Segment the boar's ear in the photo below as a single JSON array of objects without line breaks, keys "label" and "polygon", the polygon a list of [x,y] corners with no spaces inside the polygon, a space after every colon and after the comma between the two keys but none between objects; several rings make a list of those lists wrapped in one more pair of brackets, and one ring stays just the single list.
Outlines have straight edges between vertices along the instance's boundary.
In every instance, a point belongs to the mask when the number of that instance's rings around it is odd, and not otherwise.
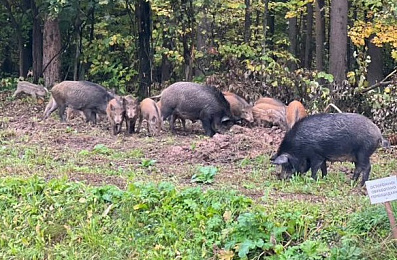
[{"label": "boar's ear", "polygon": [[[272,163],[277,165],[281,165],[287,163],[288,163],[289,159],[289,158],[288,154],[282,154],[272,160]],[[274,157],[273,155],[272,159]]]}]

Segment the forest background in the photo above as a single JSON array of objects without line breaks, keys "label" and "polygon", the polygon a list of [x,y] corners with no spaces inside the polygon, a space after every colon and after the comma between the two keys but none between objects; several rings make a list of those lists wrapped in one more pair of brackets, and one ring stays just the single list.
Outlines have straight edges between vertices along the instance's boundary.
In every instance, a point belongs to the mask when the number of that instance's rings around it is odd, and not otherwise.
[{"label": "forest background", "polygon": [[205,82],[234,92],[253,102],[261,95],[276,97],[286,103],[294,99],[300,100],[313,112],[323,111],[331,102],[343,111],[364,113],[369,116],[384,130],[393,131],[397,129],[396,111],[397,107],[396,91],[397,87],[396,67],[397,63],[397,3],[392,0],[351,1],[343,0],[292,1],[222,0],[209,1],[205,0],[83,0],[0,0],[0,75],[2,87],[15,86],[18,78],[22,77],[50,88],[57,82],[65,80],[89,80],[117,90],[120,94],[133,93],[141,98],[156,94],[163,88],[176,81],[190,81]]}]

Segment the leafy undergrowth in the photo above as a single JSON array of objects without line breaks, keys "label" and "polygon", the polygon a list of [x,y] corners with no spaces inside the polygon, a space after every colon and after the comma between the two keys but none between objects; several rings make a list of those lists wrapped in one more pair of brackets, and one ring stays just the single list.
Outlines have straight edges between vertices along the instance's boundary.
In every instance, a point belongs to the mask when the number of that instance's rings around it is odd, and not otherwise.
[{"label": "leafy undergrowth", "polygon": [[76,182],[69,182],[63,179],[47,180],[35,176],[27,178],[8,177],[0,180],[0,209],[2,213],[0,244],[0,258],[5,259],[142,259],[214,259],[257,259],[261,258],[274,259],[361,259],[366,258],[389,259],[396,248],[389,242],[378,243],[380,238],[386,237],[389,231],[386,214],[381,207],[371,207],[352,214],[326,210],[320,205],[311,205],[305,202],[293,203],[283,203],[269,207],[256,204],[252,199],[239,195],[236,191],[207,189],[205,192],[199,187],[178,190],[173,184],[164,182],[158,184],[130,183],[125,191],[111,185],[92,187]]}]

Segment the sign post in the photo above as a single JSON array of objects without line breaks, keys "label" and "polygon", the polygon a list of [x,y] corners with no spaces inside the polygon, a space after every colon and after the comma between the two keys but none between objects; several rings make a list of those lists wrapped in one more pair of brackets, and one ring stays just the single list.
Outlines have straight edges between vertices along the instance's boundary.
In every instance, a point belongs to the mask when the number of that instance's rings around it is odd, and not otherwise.
[{"label": "sign post", "polygon": [[368,196],[370,197],[371,204],[384,203],[389,220],[393,236],[396,244],[397,242],[397,228],[395,219],[390,202],[390,201],[397,200],[397,176],[392,176],[388,177],[370,181],[366,181],[366,187],[368,192]]}]

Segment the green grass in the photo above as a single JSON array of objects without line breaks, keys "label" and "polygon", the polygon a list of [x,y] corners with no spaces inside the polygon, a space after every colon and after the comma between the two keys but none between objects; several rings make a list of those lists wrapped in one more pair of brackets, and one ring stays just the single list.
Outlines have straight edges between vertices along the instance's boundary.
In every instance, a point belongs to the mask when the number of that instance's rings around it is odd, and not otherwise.
[{"label": "green grass", "polygon": [[[229,164],[213,165],[194,163],[185,166],[169,164],[165,170],[160,161],[141,146],[128,149],[122,147],[122,137],[115,138],[114,144],[89,144],[76,148],[43,144],[29,135],[19,135],[15,130],[0,129],[0,211],[2,216],[0,223],[0,259],[238,259],[396,259],[397,247],[390,241],[390,227],[383,205],[371,205],[363,190],[351,182],[349,172],[353,167],[351,163],[333,164],[327,177],[316,181],[310,178],[310,174],[295,176],[290,180],[278,180],[276,167],[270,164],[269,156],[263,155]],[[380,150],[373,159],[371,179],[385,177],[396,171],[397,161],[393,155]],[[94,187],[77,182],[68,181],[68,177],[76,174],[95,176],[99,178],[116,177],[128,184],[125,191],[111,185]],[[176,142],[175,137],[168,137],[160,141],[161,145],[171,145]],[[142,141],[143,145],[152,145],[156,139],[151,137]],[[67,134],[76,137],[83,135],[71,129]],[[244,192],[261,195],[251,198],[243,195]],[[188,142],[189,147],[194,150],[195,142]],[[191,182],[195,174],[199,181]],[[397,205],[393,201],[394,211],[397,212]]]},{"label": "green grass", "polygon": [[[131,183],[125,191],[112,186],[90,187],[80,183],[68,182],[64,179],[47,180],[34,176],[27,178],[8,177],[0,179],[0,209],[2,213],[0,244],[0,259],[174,259],[180,257],[184,259],[209,259],[215,255],[220,258],[231,259],[227,257],[254,259],[265,255],[270,259],[377,259],[393,259],[396,248],[391,242],[385,240],[389,232],[387,218],[382,206],[369,206],[367,199],[348,203],[334,203],[330,205],[305,201],[282,201],[261,205],[235,191],[210,189],[205,192],[198,187],[185,189],[180,189],[169,183],[161,183],[157,185],[140,183]],[[355,212],[348,212],[357,203],[362,203],[364,207]]]}]

